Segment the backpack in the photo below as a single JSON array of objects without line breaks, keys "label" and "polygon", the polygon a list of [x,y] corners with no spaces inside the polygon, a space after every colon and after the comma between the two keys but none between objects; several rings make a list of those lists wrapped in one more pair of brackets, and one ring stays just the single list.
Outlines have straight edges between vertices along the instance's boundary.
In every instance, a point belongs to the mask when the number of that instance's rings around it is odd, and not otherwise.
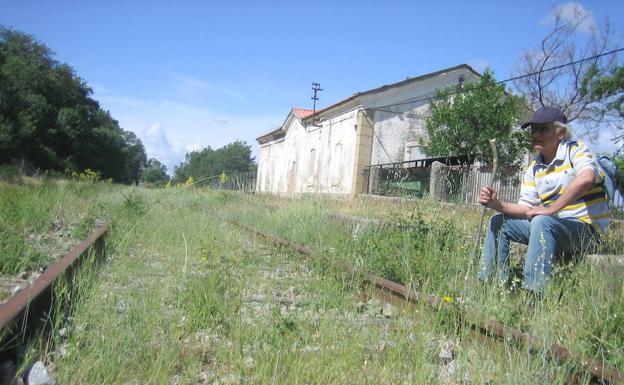
[{"label": "backpack", "polygon": [[[595,157],[598,168],[603,179],[602,183],[610,206],[611,202],[615,202],[616,196],[620,186],[624,181],[624,179],[612,159],[606,155],[599,155]],[[571,165],[573,166],[571,155],[570,157],[571,145],[568,148],[568,155]],[[570,143],[578,144],[578,142],[574,141]],[[621,191],[619,195],[622,195]]]},{"label": "backpack", "polygon": [[603,182],[604,186],[609,202],[614,202],[615,200],[619,185],[622,183],[622,178],[617,167],[609,156],[604,155],[600,155],[596,157],[596,159],[598,165],[604,175]]}]

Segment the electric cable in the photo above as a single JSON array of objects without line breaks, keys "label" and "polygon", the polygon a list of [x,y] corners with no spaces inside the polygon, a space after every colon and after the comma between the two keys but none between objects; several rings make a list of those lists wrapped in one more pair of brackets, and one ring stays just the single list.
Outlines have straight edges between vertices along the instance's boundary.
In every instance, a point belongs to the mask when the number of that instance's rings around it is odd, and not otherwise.
[{"label": "electric cable", "polygon": [[[506,83],[517,80],[560,69],[569,66],[596,59],[605,56],[624,51],[624,48],[619,48],[610,51],[562,64],[557,66],[551,67],[530,73],[513,77],[492,83],[469,90],[461,89],[455,91],[451,91],[447,94],[443,96],[437,95],[421,98],[423,97],[405,100],[407,101],[377,107],[369,108],[372,110],[381,110],[391,107],[414,103],[430,101],[442,98],[447,96],[469,92],[470,92],[484,88]],[[387,110],[384,112],[393,112],[388,110]],[[399,115],[403,113],[395,112]]]}]

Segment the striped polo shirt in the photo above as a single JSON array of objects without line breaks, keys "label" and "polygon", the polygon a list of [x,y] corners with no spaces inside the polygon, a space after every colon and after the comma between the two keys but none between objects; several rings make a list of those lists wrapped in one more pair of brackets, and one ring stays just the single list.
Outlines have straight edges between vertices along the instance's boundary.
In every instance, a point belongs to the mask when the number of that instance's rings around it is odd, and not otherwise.
[{"label": "striped polo shirt", "polygon": [[592,167],[596,175],[596,183],[577,200],[571,203],[555,214],[556,218],[575,219],[592,225],[598,230],[604,231],[607,227],[609,222],[609,209],[607,197],[602,184],[604,173],[596,164],[594,156],[582,141],[560,141],[555,157],[549,165],[545,163],[538,153],[525,172],[520,195],[519,204],[527,206],[542,206],[547,207],[557,199],[580,171]]}]

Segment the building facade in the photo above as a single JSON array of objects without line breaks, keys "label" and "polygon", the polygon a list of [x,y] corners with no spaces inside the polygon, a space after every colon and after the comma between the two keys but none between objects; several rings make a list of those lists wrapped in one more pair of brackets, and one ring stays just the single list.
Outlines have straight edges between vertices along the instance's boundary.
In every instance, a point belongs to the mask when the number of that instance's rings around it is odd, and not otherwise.
[{"label": "building facade", "polygon": [[481,76],[466,64],[457,66],[355,94],[348,98],[314,113],[310,110],[294,108],[280,127],[258,138],[259,150],[256,191],[284,195],[303,193],[328,193],[354,196],[367,190],[366,168],[371,165],[420,159],[424,157],[420,147],[421,140],[426,140],[425,120],[429,112],[429,102],[439,89],[454,86],[461,86],[461,82],[474,82]]}]

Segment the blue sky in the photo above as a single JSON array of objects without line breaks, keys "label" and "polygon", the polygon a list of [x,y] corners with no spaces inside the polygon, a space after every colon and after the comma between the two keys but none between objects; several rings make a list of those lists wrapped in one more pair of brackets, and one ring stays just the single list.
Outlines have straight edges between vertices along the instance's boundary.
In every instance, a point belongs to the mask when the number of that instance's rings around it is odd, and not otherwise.
[{"label": "blue sky", "polygon": [[[93,88],[95,97],[125,128],[139,134],[149,155],[164,161],[170,173],[187,151],[209,146],[217,148],[237,139],[245,140],[257,155],[256,137],[277,127],[282,123],[291,107],[311,108],[311,82],[320,82],[323,89],[317,106],[321,108],[361,91],[464,63],[480,71],[489,65],[499,80],[509,78],[523,50],[534,49],[549,29],[549,18],[554,6],[581,6],[590,15],[589,22],[602,23],[607,16],[615,28],[617,41],[624,42],[624,1],[549,2],[473,1],[257,1],[12,1],[0,0],[0,24],[31,34],[51,48],[59,61],[67,63]],[[609,133],[598,138],[597,148],[610,150]]]}]

